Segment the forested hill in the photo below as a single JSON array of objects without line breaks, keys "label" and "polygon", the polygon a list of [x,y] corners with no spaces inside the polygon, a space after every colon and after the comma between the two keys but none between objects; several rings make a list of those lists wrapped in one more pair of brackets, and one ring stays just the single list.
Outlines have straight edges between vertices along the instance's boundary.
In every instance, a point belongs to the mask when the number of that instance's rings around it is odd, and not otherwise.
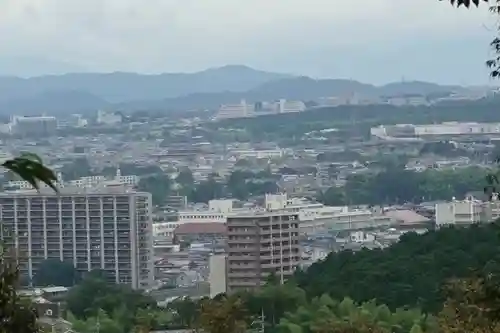
[{"label": "forested hill", "polygon": [[333,298],[340,299],[350,297],[356,301],[364,301],[375,299],[393,309],[406,306],[417,306],[428,312],[438,312],[444,301],[442,290],[443,284],[452,278],[471,276],[475,270],[497,271],[500,267],[500,222],[490,224],[476,225],[466,228],[446,228],[420,235],[411,233],[403,235],[399,243],[383,250],[365,250],[355,253],[347,251],[331,254],[323,261],[314,264],[306,271],[298,271],[295,278],[299,286],[303,288],[310,297],[329,293]]}]

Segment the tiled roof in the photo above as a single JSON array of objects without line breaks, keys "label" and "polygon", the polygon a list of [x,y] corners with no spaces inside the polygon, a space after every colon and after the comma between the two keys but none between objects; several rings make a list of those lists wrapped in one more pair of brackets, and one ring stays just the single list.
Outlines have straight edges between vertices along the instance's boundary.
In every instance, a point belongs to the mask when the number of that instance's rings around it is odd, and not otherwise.
[{"label": "tiled roof", "polygon": [[178,226],[174,231],[175,234],[225,234],[227,230],[225,223],[208,222],[203,223],[185,223]]}]

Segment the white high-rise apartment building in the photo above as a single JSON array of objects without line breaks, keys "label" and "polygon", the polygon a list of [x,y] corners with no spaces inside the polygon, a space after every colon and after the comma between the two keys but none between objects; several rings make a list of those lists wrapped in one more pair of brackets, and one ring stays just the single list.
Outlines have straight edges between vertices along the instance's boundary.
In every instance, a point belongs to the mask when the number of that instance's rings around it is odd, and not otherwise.
[{"label": "white high-rise apartment building", "polygon": [[2,235],[7,245],[17,249],[21,265],[21,273],[32,278],[36,273],[39,265],[44,259],[52,258],[72,262],[75,268],[82,273],[97,269],[106,271],[111,282],[128,284],[135,289],[145,289],[154,281],[152,221],[151,212],[152,206],[150,193],[137,192],[127,189],[123,186],[110,186],[89,189],[64,187],[60,189],[59,195],[42,188],[41,193],[34,191],[5,192],[0,194],[0,220],[2,224]]},{"label": "white high-rise apartment building", "polygon": [[279,113],[302,112],[306,110],[306,106],[304,102],[300,101],[289,101],[285,99],[280,99],[278,103],[278,113]]},{"label": "white high-rise apartment building", "polygon": [[253,117],[255,109],[255,104],[248,104],[245,100],[241,100],[240,104],[231,104],[221,105],[215,118],[219,120],[221,119],[238,118]]}]

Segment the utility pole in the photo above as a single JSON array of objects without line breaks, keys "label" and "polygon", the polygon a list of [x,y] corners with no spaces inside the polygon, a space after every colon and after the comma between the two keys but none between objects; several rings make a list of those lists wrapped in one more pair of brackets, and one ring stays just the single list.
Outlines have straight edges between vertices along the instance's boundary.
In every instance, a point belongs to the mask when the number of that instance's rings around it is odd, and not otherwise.
[{"label": "utility pole", "polygon": [[[264,317],[263,307],[261,310],[261,315],[259,318],[259,319],[252,321],[252,323],[250,324],[251,330],[250,328],[250,332],[264,333],[265,327],[265,320],[264,322],[265,316]],[[260,326],[256,329],[251,328],[255,325],[259,325]]]},{"label": "utility pole", "polygon": [[100,324],[99,313],[97,314],[96,329],[96,333],[100,333]]}]

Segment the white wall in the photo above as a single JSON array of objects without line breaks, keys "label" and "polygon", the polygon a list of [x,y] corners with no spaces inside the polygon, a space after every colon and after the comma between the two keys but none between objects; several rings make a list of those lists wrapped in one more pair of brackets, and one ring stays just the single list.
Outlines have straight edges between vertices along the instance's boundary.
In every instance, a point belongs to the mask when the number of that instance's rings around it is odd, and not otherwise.
[{"label": "white wall", "polygon": [[235,202],[231,199],[217,199],[213,200],[210,200],[208,204],[209,206],[209,210],[221,213],[228,213],[232,211],[233,209],[233,202]]},{"label": "white wall", "polygon": [[225,254],[218,254],[210,256],[209,261],[209,277],[208,279],[210,287],[210,297],[212,298],[216,296],[221,293],[225,293],[227,289],[226,278],[226,264],[227,258]]}]

